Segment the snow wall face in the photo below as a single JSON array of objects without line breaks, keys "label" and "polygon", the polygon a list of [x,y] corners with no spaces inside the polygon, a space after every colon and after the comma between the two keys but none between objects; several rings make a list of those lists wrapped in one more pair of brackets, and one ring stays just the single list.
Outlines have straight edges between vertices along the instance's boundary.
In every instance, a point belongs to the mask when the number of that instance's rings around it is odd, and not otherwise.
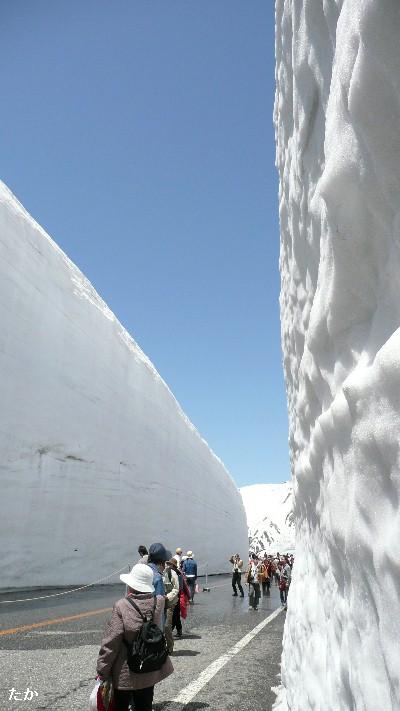
[{"label": "snow wall face", "polygon": [[396,0],[276,0],[276,105],[277,164],[280,181],[282,339],[290,425],[290,443],[297,523],[296,562],[285,630],[282,674],[284,688],[276,707],[299,711],[369,711],[400,708],[399,615],[400,575],[400,468],[399,464],[400,414],[400,3]]},{"label": "snow wall face", "polygon": [[1,476],[0,525],[2,548],[1,588],[93,582],[138,559],[137,545],[161,541],[168,547],[192,549],[202,572],[220,572],[229,569],[228,557],[237,550],[245,556],[248,546],[246,518],[240,494],[223,465],[183,413],[173,395],[143,353],[112,314],[84,276],[26,212],[4,185],[0,183],[0,334],[1,422],[0,426]]}]

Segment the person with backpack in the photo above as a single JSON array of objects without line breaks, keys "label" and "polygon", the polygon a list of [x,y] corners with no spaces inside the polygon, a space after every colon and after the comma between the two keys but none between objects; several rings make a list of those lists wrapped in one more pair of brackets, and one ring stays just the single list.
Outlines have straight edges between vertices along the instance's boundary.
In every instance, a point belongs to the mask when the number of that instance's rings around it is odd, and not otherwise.
[{"label": "person with backpack", "polygon": [[174,568],[176,560],[172,559],[167,561],[163,577],[163,579],[166,595],[165,606],[166,604],[166,615],[165,619],[164,632],[167,642],[169,655],[173,653],[174,643],[172,632],[173,616],[175,608],[179,603],[179,581],[177,573]]},{"label": "person with backpack", "polygon": [[182,564],[182,570],[186,577],[187,583],[189,587],[190,591],[190,603],[194,605],[194,599],[197,577],[197,562],[194,560],[192,551],[187,551],[187,555],[186,558]]},{"label": "person with backpack", "polygon": [[120,575],[121,581],[127,585],[127,595],[115,603],[110,620],[107,624],[98,657],[97,664],[98,680],[103,681],[111,679],[114,691],[115,711],[128,711],[130,704],[137,711],[151,711],[154,693],[154,686],[173,673],[173,665],[168,655],[167,644],[160,627],[163,610],[160,600],[155,597],[155,590],[153,582],[153,572],[149,566],[137,563],[129,573]]}]

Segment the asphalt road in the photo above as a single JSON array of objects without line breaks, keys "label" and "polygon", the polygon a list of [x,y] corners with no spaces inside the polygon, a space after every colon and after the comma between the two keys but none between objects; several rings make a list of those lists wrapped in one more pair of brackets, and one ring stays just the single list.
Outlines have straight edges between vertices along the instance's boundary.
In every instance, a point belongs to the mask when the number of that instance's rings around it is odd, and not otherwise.
[{"label": "asphalt road", "polygon": [[[208,580],[212,591],[198,594],[185,622],[183,639],[176,641],[172,658],[175,673],[156,687],[154,711],[269,711],[276,697],[270,688],[279,685],[280,659],[285,612],[277,612],[280,608],[278,588],[273,587],[269,598],[263,598],[258,611],[248,610],[248,598],[233,598],[229,576],[218,576]],[[0,595],[0,711],[87,711],[89,695],[94,685],[96,659],[105,625],[115,601],[124,595],[124,585],[95,587],[63,596],[23,603],[1,604],[3,600],[55,594],[57,590],[48,590]]]}]

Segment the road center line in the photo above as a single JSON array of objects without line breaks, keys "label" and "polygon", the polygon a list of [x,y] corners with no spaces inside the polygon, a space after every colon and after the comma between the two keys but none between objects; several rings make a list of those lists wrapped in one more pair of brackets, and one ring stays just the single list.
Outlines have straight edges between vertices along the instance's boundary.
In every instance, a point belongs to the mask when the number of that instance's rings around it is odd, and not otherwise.
[{"label": "road center line", "polygon": [[201,672],[197,679],[192,682],[182,690],[172,703],[187,705],[213,677],[236,655],[245,647],[274,619],[281,613],[282,608],[278,608],[254,628],[230,649],[224,654],[213,662]]},{"label": "road center line", "polygon": [[101,614],[112,611],[111,607],[101,609],[82,613],[80,613],[75,615],[53,619],[47,620],[18,627],[2,630],[0,630],[0,636],[11,635],[23,632],[37,628],[61,623],[67,622]]}]

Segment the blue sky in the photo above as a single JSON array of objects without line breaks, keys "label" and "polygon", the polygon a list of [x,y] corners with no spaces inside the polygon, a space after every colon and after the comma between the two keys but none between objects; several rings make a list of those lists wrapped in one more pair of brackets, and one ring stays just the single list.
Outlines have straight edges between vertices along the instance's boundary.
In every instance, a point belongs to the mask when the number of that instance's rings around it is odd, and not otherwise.
[{"label": "blue sky", "polygon": [[286,403],[281,362],[279,311],[279,253],[278,190],[272,117],[274,94],[274,3],[263,0],[168,0],[34,0],[7,0],[3,1],[0,58],[2,69],[2,110],[0,114],[1,178],[83,272],[155,365],[197,428],[224,462],[238,485],[289,479]]}]

